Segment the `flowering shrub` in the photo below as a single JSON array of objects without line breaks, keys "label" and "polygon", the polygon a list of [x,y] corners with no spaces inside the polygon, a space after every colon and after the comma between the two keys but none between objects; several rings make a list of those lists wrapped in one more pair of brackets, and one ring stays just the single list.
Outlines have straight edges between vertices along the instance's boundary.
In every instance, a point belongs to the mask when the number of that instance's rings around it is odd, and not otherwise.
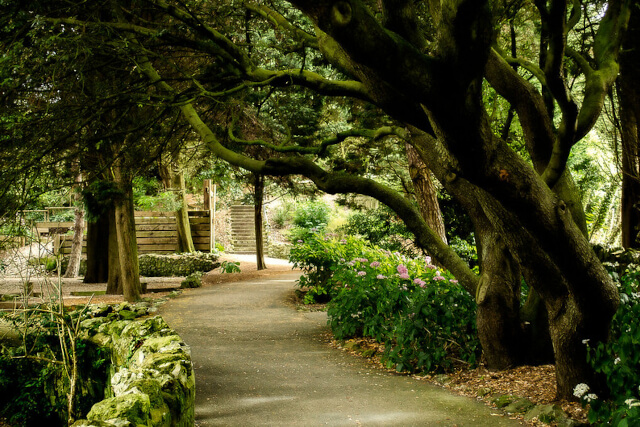
[{"label": "flowering shrub", "polygon": [[591,405],[588,417],[591,423],[620,426],[640,424],[640,290],[638,289],[640,276],[640,267],[632,266],[620,279],[618,284],[620,293],[621,304],[612,321],[611,340],[607,343],[588,343],[588,359],[595,370],[605,376],[611,396],[609,400],[602,400],[592,393],[587,393],[589,385],[579,384],[574,391],[575,395]]},{"label": "flowering shrub", "polygon": [[385,344],[384,360],[389,367],[394,367],[399,371],[443,371],[453,366],[455,360],[473,365],[481,353],[475,323],[475,303],[473,297],[461,288],[450,274],[434,266],[428,257],[408,258],[400,254],[367,245],[362,240],[350,237],[341,240],[317,234],[306,241],[298,243],[293,247],[291,261],[306,272],[299,284],[310,287],[315,298],[321,293],[332,298],[328,308],[329,322],[336,338],[369,337]]},{"label": "flowering shrub", "polygon": [[335,294],[336,281],[333,277],[333,272],[338,269],[341,260],[349,259],[361,253],[365,246],[362,241],[352,238],[338,240],[315,229],[311,229],[304,237],[293,242],[293,246],[290,250],[289,259],[294,268],[299,268],[305,273],[299,278],[298,285],[302,288],[307,288],[307,293],[304,302],[308,304],[316,302],[325,302],[331,299]]}]

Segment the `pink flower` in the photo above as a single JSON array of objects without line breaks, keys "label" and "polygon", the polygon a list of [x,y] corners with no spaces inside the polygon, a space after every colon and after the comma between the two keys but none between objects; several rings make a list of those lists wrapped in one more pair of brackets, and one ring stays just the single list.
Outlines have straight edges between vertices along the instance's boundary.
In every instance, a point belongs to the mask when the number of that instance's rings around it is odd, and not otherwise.
[{"label": "pink flower", "polygon": [[433,278],[434,281],[442,281],[446,279],[442,276],[438,275]]},{"label": "pink flower", "polygon": [[415,278],[413,282],[421,287],[425,287],[423,286],[427,283],[425,282],[419,278]]},{"label": "pink flower", "polygon": [[297,243],[303,243],[303,240],[299,239],[298,238]]},{"label": "pink flower", "polygon": [[427,264],[431,264],[432,258],[429,256],[425,256],[425,261]]},{"label": "pink flower", "polygon": [[371,263],[370,266],[370,267],[375,268],[380,266],[380,262],[375,261]]},{"label": "pink flower", "polygon": [[401,276],[408,273],[408,271],[407,267],[402,264],[401,264],[397,266],[397,271]]},{"label": "pink flower", "polygon": [[454,279],[451,279],[450,282],[455,284],[459,283],[458,280]]},{"label": "pink flower", "polygon": [[366,274],[366,272],[364,271],[360,271],[356,274],[359,276],[365,276]]},{"label": "pink flower", "polygon": [[398,276],[402,279],[410,279],[410,277],[408,273],[403,273]]},{"label": "pink flower", "polygon": [[430,264],[429,263],[426,267],[430,269],[436,269],[438,268],[434,265]]},{"label": "pink flower", "polygon": [[343,239],[341,240],[340,241],[341,244],[345,244],[348,242],[344,239]]},{"label": "pink flower", "polygon": [[375,277],[378,279],[383,280],[381,279],[386,279],[387,277],[381,274],[379,274]]}]

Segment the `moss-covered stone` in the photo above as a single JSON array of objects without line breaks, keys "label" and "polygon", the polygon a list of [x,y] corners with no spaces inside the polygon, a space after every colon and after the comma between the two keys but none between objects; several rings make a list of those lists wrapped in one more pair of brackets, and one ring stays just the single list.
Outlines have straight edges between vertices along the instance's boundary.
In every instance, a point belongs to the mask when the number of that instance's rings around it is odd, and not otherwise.
[{"label": "moss-covered stone", "polygon": [[506,406],[504,407],[504,411],[511,414],[516,413],[520,414],[525,413],[535,406],[531,401],[525,398],[520,398],[515,400]]},{"label": "moss-covered stone", "polygon": [[143,255],[139,256],[140,275],[150,277],[187,276],[196,272],[207,272],[213,270],[219,266],[218,255],[208,253],[196,252],[189,254],[181,254],[163,255],[153,254]]},{"label": "moss-covered stone", "polygon": [[497,406],[495,407],[502,408],[503,408],[507,406],[516,400],[517,399],[513,396],[507,395],[500,395],[491,399],[491,402]]},{"label": "moss-covered stone", "polygon": [[524,417],[526,421],[530,421],[536,418],[540,421],[548,424],[555,423],[566,425],[567,422],[570,421],[564,411],[558,405],[549,404],[545,405],[538,405],[534,407],[526,413]]},{"label": "moss-covered stone", "polygon": [[130,422],[134,426],[152,426],[150,414],[151,412],[151,405],[149,396],[141,393],[132,393],[124,395],[118,396],[104,400],[95,404],[87,416],[87,420],[105,421],[107,422],[112,419],[124,419]]}]

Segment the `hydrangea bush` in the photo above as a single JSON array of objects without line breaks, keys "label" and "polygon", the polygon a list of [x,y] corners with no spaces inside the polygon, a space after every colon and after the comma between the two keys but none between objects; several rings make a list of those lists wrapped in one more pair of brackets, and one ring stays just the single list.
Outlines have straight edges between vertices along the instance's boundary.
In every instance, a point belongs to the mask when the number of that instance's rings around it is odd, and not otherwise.
[{"label": "hydrangea bush", "polygon": [[640,273],[640,266],[630,266],[625,273],[618,279],[617,273],[612,273],[613,278],[618,282],[621,304],[613,319],[611,337],[608,343],[596,343],[584,342],[588,347],[588,359],[595,370],[605,376],[610,393],[610,398],[606,400],[598,398],[595,394],[591,393],[587,384],[578,384],[573,393],[591,408],[588,417],[590,422],[599,425],[631,426],[640,424],[640,293],[639,285]]},{"label": "hydrangea bush", "polygon": [[434,265],[429,257],[409,258],[400,254],[367,245],[361,240],[353,237],[339,238],[317,234],[296,244],[292,250],[292,261],[306,272],[300,280],[300,286],[309,286],[313,295],[321,294],[332,298],[328,307],[329,323],[337,339],[360,337],[372,338],[385,345],[384,360],[389,368],[394,367],[399,371],[444,371],[459,363],[474,365],[481,354],[475,322],[475,303],[473,297],[464,290],[450,273]]}]

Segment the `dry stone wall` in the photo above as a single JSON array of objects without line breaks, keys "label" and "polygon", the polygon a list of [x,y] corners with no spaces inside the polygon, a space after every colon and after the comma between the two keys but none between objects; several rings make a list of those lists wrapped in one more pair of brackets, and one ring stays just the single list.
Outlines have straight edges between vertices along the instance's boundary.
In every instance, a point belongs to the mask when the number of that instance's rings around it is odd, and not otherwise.
[{"label": "dry stone wall", "polygon": [[190,427],[194,425],[194,413],[195,381],[189,348],[160,316],[148,317],[140,319],[124,320],[137,314],[144,314],[146,307],[124,304],[116,308],[94,307],[95,316],[82,322],[83,338],[109,350],[111,355],[111,367],[104,400],[93,405],[85,420],[75,421],[73,427],[105,426]]}]

